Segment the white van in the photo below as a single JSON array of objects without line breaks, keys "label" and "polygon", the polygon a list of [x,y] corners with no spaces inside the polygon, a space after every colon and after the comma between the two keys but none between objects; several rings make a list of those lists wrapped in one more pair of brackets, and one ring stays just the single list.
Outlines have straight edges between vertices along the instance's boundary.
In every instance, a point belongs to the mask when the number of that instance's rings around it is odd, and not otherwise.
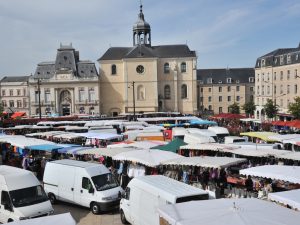
[{"label": "white van", "polygon": [[159,216],[157,212],[157,208],[162,205],[179,203],[184,202],[195,200],[206,200],[210,197],[207,192],[198,188],[191,186],[167,177],[159,175],[153,175],[151,176],[147,176],[137,177],[131,180],[128,185],[122,198],[120,204],[120,212],[121,220],[123,224],[130,223],[133,225],[159,225]]},{"label": "white van", "polygon": [[93,213],[96,214],[119,207],[120,197],[123,191],[112,174],[110,172],[104,165],[73,160],[58,160],[56,161],[47,162],[45,169],[43,181],[45,190],[51,202],[54,203],[58,200],[73,203],[90,208]]},{"label": "white van", "polygon": [[0,213],[0,223],[6,223],[14,221],[22,220],[50,215],[54,212],[50,202],[43,188],[38,180],[32,172],[14,167],[2,165],[0,168],[0,194],[1,198]]}]

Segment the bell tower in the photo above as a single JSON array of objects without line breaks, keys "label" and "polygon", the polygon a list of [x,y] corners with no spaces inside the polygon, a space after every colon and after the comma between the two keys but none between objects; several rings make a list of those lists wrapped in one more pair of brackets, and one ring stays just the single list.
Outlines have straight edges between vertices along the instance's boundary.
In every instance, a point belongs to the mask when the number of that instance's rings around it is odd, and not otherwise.
[{"label": "bell tower", "polygon": [[143,9],[142,9],[143,7],[141,3],[140,8],[140,13],[138,14],[138,18],[137,22],[133,25],[133,46],[140,45],[144,45],[151,46],[151,29],[149,23],[146,22],[144,18]]}]

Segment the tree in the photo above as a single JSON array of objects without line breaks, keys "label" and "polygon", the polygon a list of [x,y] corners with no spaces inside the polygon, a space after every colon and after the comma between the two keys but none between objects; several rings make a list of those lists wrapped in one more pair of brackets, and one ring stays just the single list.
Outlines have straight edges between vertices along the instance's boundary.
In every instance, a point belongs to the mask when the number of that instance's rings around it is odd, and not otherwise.
[{"label": "tree", "polygon": [[253,115],[255,110],[256,110],[256,107],[253,101],[249,101],[251,102],[246,102],[242,107],[242,108],[245,112],[247,116],[252,115]]},{"label": "tree", "polygon": [[278,106],[274,103],[272,99],[267,99],[267,103],[264,105],[264,109],[266,114],[268,118],[273,118],[275,117],[277,112],[278,112]]},{"label": "tree", "polygon": [[234,102],[236,103],[233,103],[233,104],[229,106],[229,112],[233,114],[240,114],[240,108],[238,104],[239,103]]},{"label": "tree", "polygon": [[298,96],[294,98],[294,103],[290,103],[288,106],[288,112],[292,114],[293,115],[295,119],[300,119],[300,97]]}]

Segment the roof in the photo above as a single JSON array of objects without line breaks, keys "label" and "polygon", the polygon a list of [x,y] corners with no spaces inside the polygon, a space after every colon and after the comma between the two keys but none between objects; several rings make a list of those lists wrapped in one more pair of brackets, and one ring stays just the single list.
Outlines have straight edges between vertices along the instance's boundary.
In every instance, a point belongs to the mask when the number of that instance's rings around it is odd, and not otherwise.
[{"label": "roof", "polygon": [[64,165],[72,166],[76,167],[87,168],[101,165],[99,164],[97,164],[85,162],[81,161],[73,160],[64,159],[62,160],[51,161],[51,163],[54,163]]},{"label": "roof", "polygon": [[29,78],[29,76],[6,76],[1,79],[1,83],[4,82],[27,82]]},{"label": "roof", "polygon": [[156,195],[161,197],[163,196],[165,197],[163,198],[172,203],[175,203],[177,198],[180,197],[186,197],[196,195],[200,195],[207,194],[207,192],[201,189],[197,188],[191,186],[175,180],[161,175],[154,175],[150,176],[145,176],[137,177],[132,180],[131,181],[128,186],[131,187],[134,185],[136,185],[140,188],[147,191],[150,191],[151,194]]},{"label": "roof", "polygon": [[208,82],[208,78],[212,78],[212,83],[216,84],[216,83],[220,84],[224,84],[228,83],[226,78],[231,78],[231,83],[249,83],[249,78],[251,77],[255,77],[255,72],[254,68],[223,68],[219,69],[198,69],[197,72],[197,80],[203,82],[203,84],[212,84]]},{"label": "roof", "polygon": [[196,57],[196,55],[195,51],[191,51],[187,45],[167,45],[155,46],[137,45],[139,46],[129,47],[113,47],[108,49],[98,60],[98,61],[107,60],[119,60],[129,58],[165,58],[188,57]]},{"label": "roof", "polygon": [[169,151],[176,153],[180,148],[180,146],[183,146],[188,144],[186,143],[181,139],[177,138],[174,139],[174,140],[170,142],[166,145],[161,145],[153,147],[152,148],[152,149],[156,149],[160,150]]}]

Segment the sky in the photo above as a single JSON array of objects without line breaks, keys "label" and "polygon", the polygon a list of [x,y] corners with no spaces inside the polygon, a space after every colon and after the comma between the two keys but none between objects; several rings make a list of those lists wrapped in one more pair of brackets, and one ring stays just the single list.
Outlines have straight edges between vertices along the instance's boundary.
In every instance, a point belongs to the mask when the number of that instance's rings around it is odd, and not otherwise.
[{"label": "sky", "polygon": [[[212,68],[233,68],[254,67],[257,58],[269,52],[279,48],[285,48],[298,47],[300,40],[300,0],[294,0],[155,0],[142,0],[145,19],[151,26],[152,45],[187,44],[191,50],[196,50],[198,58],[197,69]],[[98,66],[97,59],[101,57],[109,47],[132,47],[132,26],[137,21],[140,1],[136,0],[0,0],[0,77],[7,76],[25,76],[35,72],[36,67],[39,62],[55,60],[57,50],[61,43],[65,45],[72,43],[73,47],[80,52],[80,60],[92,60]]]}]

